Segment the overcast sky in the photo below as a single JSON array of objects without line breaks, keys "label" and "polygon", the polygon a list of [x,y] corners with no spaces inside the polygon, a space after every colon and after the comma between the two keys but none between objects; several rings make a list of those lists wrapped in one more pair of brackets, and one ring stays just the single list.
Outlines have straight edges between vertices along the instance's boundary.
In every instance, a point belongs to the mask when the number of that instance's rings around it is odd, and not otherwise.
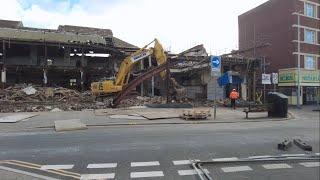
[{"label": "overcast sky", "polygon": [[209,53],[218,55],[238,48],[238,26],[237,17],[241,14],[267,1],[268,0],[0,0],[1,4],[0,9],[0,19],[21,20],[25,26],[56,29],[58,25],[65,25],[65,24],[112,29],[114,36],[141,47],[146,44],[156,37],[160,40],[166,49],[175,52],[179,52],[198,44],[204,44]]}]

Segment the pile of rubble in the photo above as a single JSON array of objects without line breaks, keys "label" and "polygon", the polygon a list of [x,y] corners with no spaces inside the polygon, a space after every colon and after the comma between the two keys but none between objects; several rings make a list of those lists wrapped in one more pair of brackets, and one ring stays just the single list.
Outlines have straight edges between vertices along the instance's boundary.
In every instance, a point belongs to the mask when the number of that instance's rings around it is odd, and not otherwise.
[{"label": "pile of rubble", "polygon": [[[55,88],[51,87],[44,87],[32,85],[22,84],[17,84],[4,89],[0,89],[0,112],[19,112],[21,111],[26,112],[49,111],[72,110],[76,110],[89,109],[96,108],[97,105],[94,98],[90,92],[85,92],[81,93],[75,90],[59,87]],[[101,104],[98,105],[101,106]]]},{"label": "pile of rubble", "polygon": [[[54,112],[61,111],[66,111],[90,109],[98,109],[109,108],[112,102],[112,98],[105,98],[103,102],[99,102],[95,101],[95,98],[90,91],[82,92],[76,91],[76,90],[59,87],[44,87],[35,85],[27,84],[16,84],[16,85],[8,87],[4,89],[0,89],[0,112],[31,112],[50,111]],[[166,98],[160,96],[150,97],[146,97],[136,96],[124,100],[120,103],[119,107],[141,106],[147,104],[166,104]]]},{"label": "pile of rubble", "polygon": [[78,91],[70,89],[60,87],[56,88],[50,87],[43,87],[31,85],[23,84],[16,84],[18,85],[8,87],[8,88],[1,90],[0,91],[0,101],[21,102],[46,102],[50,101],[59,102],[67,102],[71,101],[72,102],[91,101],[93,100],[91,94],[87,92],[83,93],[79,93]]}]

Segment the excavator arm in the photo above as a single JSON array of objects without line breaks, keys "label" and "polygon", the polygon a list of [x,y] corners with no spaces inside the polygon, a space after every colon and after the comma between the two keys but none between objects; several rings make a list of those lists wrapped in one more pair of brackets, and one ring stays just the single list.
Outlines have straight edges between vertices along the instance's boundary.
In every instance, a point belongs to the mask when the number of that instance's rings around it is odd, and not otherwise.
[{"label": "excavator arm", "polygon": [[[125,59],[121,64],[115,80],[115,85],[120,86],[127,84],[129,79],[131,70],[135,64],[139,62],[143,59],[152,55],[154,55],[158,65],[160,65],[166,62],[167,60],[164,49],[160,43],[156,38],[155,40],[150,43],[144,47],[134,53]],[[154,47],[149,49],[146,48],[150,44],[154,42]],[[161,77],[165,77],[165,72],[161,72]]]},{"label": "excavator arm", "polygon": [[[121,91],[124,85],[128,84],[129,79],[131,70],[132,70],[133,66],[145,58],[153,55],[154,56],[156,60],[158,65],[164,64],[167,60],[164,49],[160,43],[156,38],[155,40],[145,46],[124,59],[120,65],[119,70],[114,81],[112,80],[107,80],[100,82],[92,82],[91,87],[93,94],[97,95],[102,94],[115,93]],[[165,76],[165,71],[164,71],[160,73],[160,75],[163,79]],[[153,43],[154,41],[154,47],[148,49],[148,46]]]}]

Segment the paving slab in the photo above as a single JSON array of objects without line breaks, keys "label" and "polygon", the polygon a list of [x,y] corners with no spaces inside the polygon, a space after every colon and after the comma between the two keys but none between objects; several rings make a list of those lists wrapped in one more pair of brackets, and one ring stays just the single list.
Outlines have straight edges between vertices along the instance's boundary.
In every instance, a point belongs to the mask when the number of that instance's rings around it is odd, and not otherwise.
[{"label": "paving slab", "polygon": [[71,119],[69,120],[59,120],[54,122],[55,130],[58,132],[65,131],[80,130],[87,129],[87,128],[86,124],[83,123],[79,120],[81,119]]},{"label": "paving slab", "polygon": [[0,123],[15,123],[22,120],[33,117],[39,115],[37,114],[31,113],[33,114],[27,113],[29,114],[15,114],[7,116],[1,117],[0,119]]},{"label": "paving slab", "polygon": [[137,114],[123,115],[119,114],[121,115],[113,115],[109,116],[110,118],[115,119],[131,119],[135,120],[136,119],[140,119],[145,120],[146,118],[141,116]]},{"label": "paving slab", "polygon": [[[294,118],[296,113],[301,113],[300,111],[295,113],[295,112],[287,118],[268,118],[266,113],[252,113],[251,118],[245,120],[245,113],[242,112],[242,108],[235,109],[219,107],[217,110],[217,118],[213,120],[213,114],[205,120],[198,120],[186,121],[180,118],[169,118],[153,120],[132,117],[130,116],[135,116],[140,113],[157,114],[174,114],[174,116],[180,115],[184,109],[164,108],[143,108],[137,108],[131,109],[127,108],[111,109],[106,109],[91,111],[73,111],[51,112],[38,112],[39,115],[31,118],[26,121],[21,121],[17,123],[0,123],[0,133],[13,132],[45,131],[51,130],[55,131],[55,121],[73,119],[78,119],[88,127],[100,127],[128,125],[150,125],[173,124],[200,124],[223,123],[257,122],[272,121],[280,121],[292,119]],[[2,117],[23,113],[0,113],[0,118]],[[197,109],[211,110],[211,114],[213,112],[213,108],[206,108],[194,108]],[[309,113],[313,114],[317,113],[311,111]],[[74,131],[74,128],[69,129]],[[81,125],[80,128],[84,128]]]}]

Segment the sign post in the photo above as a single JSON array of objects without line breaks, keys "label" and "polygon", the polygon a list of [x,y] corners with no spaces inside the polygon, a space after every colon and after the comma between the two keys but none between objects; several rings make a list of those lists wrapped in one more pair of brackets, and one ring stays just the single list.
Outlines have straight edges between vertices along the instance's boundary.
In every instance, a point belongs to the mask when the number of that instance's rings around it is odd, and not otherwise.
[{"label": "sign post", "polygon": [[274,87],[274,92],[276,92],[276,84],[278,84],[278,73],[272,73],[272,82],[274,86],[273,89]]},{"label": "sign post", "polygon": [[214,121],[216,118],[216,105],[217,107],[216,103],[217,89],[217,78],[220,76],[221,72],[221,57],[219,56],[211,56],[210,58],[211,72],[211,76],[213,80],[214,82],[215,80],[214,85]]}]

